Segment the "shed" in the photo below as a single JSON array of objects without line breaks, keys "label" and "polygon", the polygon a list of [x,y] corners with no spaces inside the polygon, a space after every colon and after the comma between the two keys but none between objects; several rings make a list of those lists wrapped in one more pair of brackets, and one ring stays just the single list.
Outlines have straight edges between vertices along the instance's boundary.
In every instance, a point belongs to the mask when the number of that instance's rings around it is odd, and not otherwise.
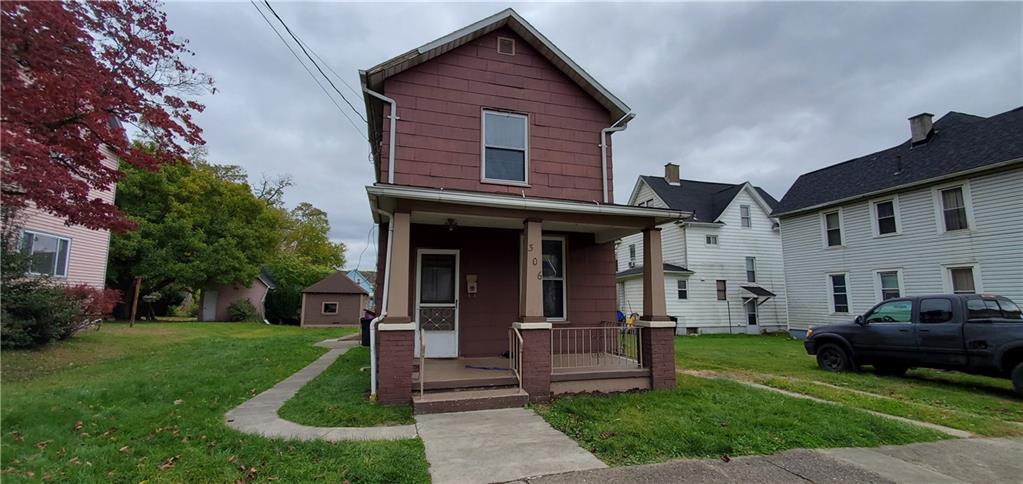
[{"label": "shed", "polygon": [[369,293],[353,281],[343,272],[338,271],[313,284],[302,291],[301,326],[344,325],[358,325],[363,310],[369,306]]}]

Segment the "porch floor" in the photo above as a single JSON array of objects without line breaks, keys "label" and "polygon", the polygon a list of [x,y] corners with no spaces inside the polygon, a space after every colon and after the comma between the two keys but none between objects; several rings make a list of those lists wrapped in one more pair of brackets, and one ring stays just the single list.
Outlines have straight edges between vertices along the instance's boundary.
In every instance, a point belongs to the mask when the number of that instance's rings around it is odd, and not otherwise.
[{"label": "porch floor", "polygon": [[[509,366],[509,359],[501,357],[477,357],[475,358],[447,358],[443,359],[429,358],[424,360],[424,371],[413,373],[413,386],[418,389],[420,378],[424,377],[423,384],[426,389],[440,389],[516,385],[518,381]],[[420,359],[416,358],[413,364],[418,367]]]}]

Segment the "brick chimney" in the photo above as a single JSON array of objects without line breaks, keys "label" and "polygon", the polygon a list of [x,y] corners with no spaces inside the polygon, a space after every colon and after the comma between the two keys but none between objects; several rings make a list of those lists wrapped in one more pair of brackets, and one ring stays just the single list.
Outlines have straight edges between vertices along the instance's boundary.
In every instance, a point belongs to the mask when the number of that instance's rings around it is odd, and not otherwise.
[{"label": "brick chimney", "polygon": [[664,178],[667,183],[674,185],[679,185],[680,181],[680,174],[679,165],[669,162],[663,166],[665,166]]},{"label": "brick chimney", "polygon": [[926,142],[931,136],[933,129],[933,121],[932,123],[933,114],[925,112],[909,118],[912,138],[911,139],[911,144],[915,146]]}]

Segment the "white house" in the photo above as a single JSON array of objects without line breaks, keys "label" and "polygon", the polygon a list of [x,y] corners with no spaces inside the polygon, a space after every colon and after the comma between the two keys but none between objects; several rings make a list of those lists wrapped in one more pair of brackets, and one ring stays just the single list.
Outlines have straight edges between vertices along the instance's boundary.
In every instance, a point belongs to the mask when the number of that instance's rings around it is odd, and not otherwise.
[{"label": "white house", "polygon": [[939,293],[996,293],[1023,302],[1023,107],[987,118],[952,111],[932,124],[932,115],[926,113],[910,118],[911,139],[897,146],[802,175],[786,194],[773,214],[780,219],[784,256],[790,333],[802,338],[808,327],[850,321],[886,298]]},{"label": "white house", "polygon": [[[784,330],[787,319],[783,278],[781,240],[776,221],[769,216],[777,201],[764,190],[749,183],[733,184],[705,182],[679,179],[679,165],[667,163],[664,176],[640,176],[628,201],[632,205],[668,208],[694,213],[689,219],[660,225],[661,233],[668,315],[678,319],[677,334],[722,333],[758,333]],[[616,252],[618,268],[617,281],[619,308],[625,314],[637,313],[642,306],[642,269],[643,239],[639,234],[620,239]]]}]

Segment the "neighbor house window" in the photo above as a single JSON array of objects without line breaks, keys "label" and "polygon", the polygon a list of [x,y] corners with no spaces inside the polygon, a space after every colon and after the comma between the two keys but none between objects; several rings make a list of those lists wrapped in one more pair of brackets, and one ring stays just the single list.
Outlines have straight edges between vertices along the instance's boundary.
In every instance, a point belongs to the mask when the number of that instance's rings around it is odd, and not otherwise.
[{"label": "neighbor house window", "polygon": [[953,294],[975,294],[977,291],[974,276],[974,268],[971,266],[963,267],[951,267],[947,268],[949,281]]},{"label": "neighbor house window", "polygon": [[29,273],[59,277],[66,277],[68,266],[70,239],[25,230],[22,235],[21,246],[22,251],[30,257]]},{"label": "neighbor house window", "polygon": [[565,282],[565,265],[564,261],[565,249],[563,239],[545,238],[542,242],[542,250],[543,266],[542,270],[543,310],[545,318],[558,320],[565,318],[566,287]]},{"label": "neighbor house window", "polygon": [[528,136],[527,117],[523,115],[490,111],[483,111],[483,181],[490,181],[520,183],[528,183]]},{"label": "neighbor house window", "polygon": [[716,286],[717,300],[727,300],[727,287],[726,280],[716,280]]},{"label": "neighbor house window", "polygon": [[716,235],[706,235],[706,244],[709,245],[718,245],[718,236]]},{"label": "neighbor house window", "polygon": [[944,226],[946,231],[964,230],[968,228],[967,212],[965,202],[963,186],[956,187],[940,190],[940,195]]},{"label": "neighbor house window", "polygon": [[338,308],[339,304],[336,302],[322,302],[322,314],[338,314]]},{"label": "neighbor house window", "polygon": [[831,299],[831,309],[833,313],[849,313],[849,303],[846,274],[832,274],[828,276],[829,288]]},{"label": "neighbor house window", "polygon": [[746,273],[747,281],[752,283],[756,283],[756,262],[754,257],[746,257],[745,260]]},{"label": "neighbor house window", "polygon": [[900,280],[898,271],[877,271],[878,285],[880,292],[881,301],[901,297]]},{"label": "neighbor house window", "polygon": [[751,227],[751,207],[748,205],[741,205],[740,208],[741,222],[741,226],[745,228]]},{"label": "neighbor house window", "polygon": [[687,284],[687,280],[679,279],[677,282],[677,298],[681,300],[687,299],[688,295]]},{"label": "neighbor house window", "polygon": [[841,221],[840,211],[834,211],[823,214],[826,242],[826,246],[830,247],[841,246],[842,244]]},{"label": "neighbor house window", "polygon": [[635,244],[629,244],[629,267],[636,267],[636,248]]},{"label": "neighbor house window", "polygon": [[898,229],[896,217],[896,208],[894,199],[876,202],[873,204],[875,218],[877,235],[886,235],[898,233]]}]

